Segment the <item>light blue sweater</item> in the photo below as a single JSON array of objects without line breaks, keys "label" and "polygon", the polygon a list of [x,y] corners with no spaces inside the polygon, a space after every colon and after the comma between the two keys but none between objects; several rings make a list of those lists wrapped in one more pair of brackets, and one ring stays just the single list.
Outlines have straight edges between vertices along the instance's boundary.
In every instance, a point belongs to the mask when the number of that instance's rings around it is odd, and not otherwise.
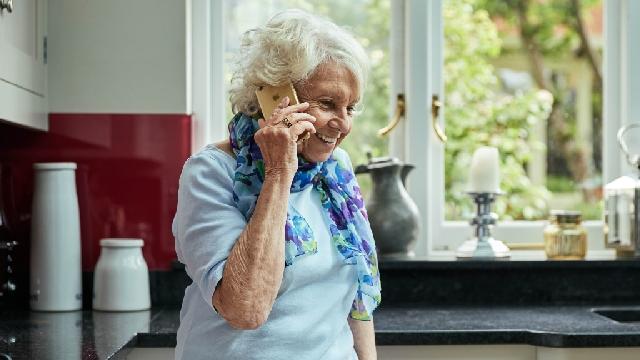
[{"label": "light blue sweater", "polygon": [[[357,277],[354,265],[346,265],[331,240],[318,193],[310,186],[304,190],[290,195],[289,204],[305,216],[318,240],[318,253],[300,258],[293,265],[285,267],[282,284],[268,319],[261,327],[255,330],[238,330],[231,327],[212,307],[211,300],[216,286],[222,277],[224,266],[231,249],[246,225],[244,217],[235,206],[232,194],[235,159],[214,146],[208,146],[187,161],[180,177],[177,213],[172,226],[178,259],[186,265],[186,272],[194,282],[186,289],[180,316],[180,324],[177,336],[176,359],[192,360],[205,359],[358,359],[353,347],[353,338],[347,319],[356,293]],[[336,148],[333,154],[351,165],[346,152]]]}]

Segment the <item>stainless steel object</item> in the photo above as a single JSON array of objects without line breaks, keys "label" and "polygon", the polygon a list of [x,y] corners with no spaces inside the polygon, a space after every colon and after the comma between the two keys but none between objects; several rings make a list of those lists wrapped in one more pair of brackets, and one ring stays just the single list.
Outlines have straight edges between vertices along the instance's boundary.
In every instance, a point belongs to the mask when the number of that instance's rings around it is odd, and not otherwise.
[{"label": "stainless steel object", "polygon": [[8,338],[0,337],[0,343],[4,344],[3,348],[4,348],[0,354],[0,360],[12,360],[12,358],[9,354],[11,353],[11,348],[16,342],[16,338],[13,336],[9,336]]},{"label": "stainless steel object", "polygon": [[4,199],[4,186],[5,174],[9,174],[8,173],[1,164],[0,167],[0,308],[2,307],[3,303],[11,293],[15,293],[16,286],[14,282],[13,269],[12,265],[13,265],[14,248],[18,245],[17,241],[13,240],[8,222],[8,209],[9,201]]},{"label": "stainless steel object", "polygon": [[[605,225],[604,229],[605,237],[605,245],[609,248],[614,248],[618,257],[625,258],[631,257],[640,259],[640,181],[637,173],[635,177],[627,176],[622,176],[607,184],[604,189],[605,203]],[[617,136],[619,144],[627,159],[628,163],[636,169],[640,171],[640,154],[632,154],[625,139],[625,134],[631,129],[640,129],[640,123],[633,123],[620,129]]]}]

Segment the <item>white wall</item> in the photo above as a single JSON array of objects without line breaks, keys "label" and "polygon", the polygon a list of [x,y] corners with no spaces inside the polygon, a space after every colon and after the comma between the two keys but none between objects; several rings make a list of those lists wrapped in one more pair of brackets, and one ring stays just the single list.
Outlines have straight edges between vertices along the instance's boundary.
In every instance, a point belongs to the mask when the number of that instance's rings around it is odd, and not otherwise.
[{"label": "white wall", "polygon": [[50,112],[79,113],[188,113],[190,109],[188,93],[186,30],[186,1],[171,0],[49,0],[48,12],[48,88]]}]

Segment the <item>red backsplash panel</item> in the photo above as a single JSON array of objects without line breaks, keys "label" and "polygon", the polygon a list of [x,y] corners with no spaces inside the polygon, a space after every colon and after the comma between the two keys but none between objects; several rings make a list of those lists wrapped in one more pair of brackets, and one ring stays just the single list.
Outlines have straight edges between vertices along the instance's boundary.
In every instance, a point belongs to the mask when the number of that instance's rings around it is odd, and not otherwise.
[{"label": "red backsplash panel", "polygon": [[20,244],[16,250],[17,271],[28,269],[31,205],[34,175],[32,165],[36,162],[77,162],[76,179],[80,213],[83,261],[83,270],[93,270],[100,252],[99,240],[108,237],[135,237],[144,239],[143,254],[150,270],[170,269],[172,260],[176,259],[171,224],[176,209],[178,180],[183,165],[190,154],[191,142],[191,116],[179,114],[126,114],[49,114],[49,132],[35,131],[0,122],[0,186],[6,205],[11,233]]}]

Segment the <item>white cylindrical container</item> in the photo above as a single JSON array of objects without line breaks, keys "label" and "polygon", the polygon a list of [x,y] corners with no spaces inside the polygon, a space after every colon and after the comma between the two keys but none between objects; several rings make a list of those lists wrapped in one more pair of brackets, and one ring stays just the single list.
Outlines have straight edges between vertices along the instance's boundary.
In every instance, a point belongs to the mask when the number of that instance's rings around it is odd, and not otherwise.
[{"label": "white cylindrical container", "polygon": [[80,229],[78,202],[76,190],[75,171],[76,163],[34,163],[35,179],[32,209],[30,267],[30,305],[33,310],[46,311],[66,311],[82,309],[82,279]]},{"label": "white cylindrical container", "polygon": [[125,239],[109,238],[100,240],[101,253],[95,268],[94,279],[93,308],[97,310],[110,311],[135,311],[150,309],[150,294],[148,268],[141,251],[143,244],[143,239]]}]

